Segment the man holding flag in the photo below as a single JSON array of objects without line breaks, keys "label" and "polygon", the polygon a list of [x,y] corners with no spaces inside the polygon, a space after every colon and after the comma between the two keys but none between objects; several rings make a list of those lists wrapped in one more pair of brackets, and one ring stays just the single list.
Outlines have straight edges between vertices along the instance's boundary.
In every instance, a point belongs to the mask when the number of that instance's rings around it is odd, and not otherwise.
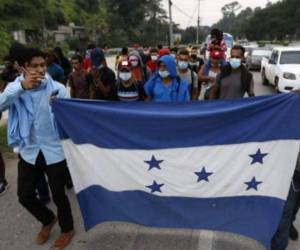
[{"label": "man holding flag", "polygon": [[[70,242],[74,235],[73,221],[70,204],[64,189],[67,179],[67,167],[64,153],[60,142],[50,104],[50,99],[55,97],[64,98],[67,96],[66,89],[63,85],[53,80],[46,72],[46,66],[45,55],[37,49],[25,48],[20,51],[15,59],[23,68],[23,74],[7,87],[4,92],[0,94],[0,112],[9,108],[8,131],[8,142],[11,147],[18,148],[19,153],[18,176],[18,193],[19,201],[42,225],[42,229],[38,234],[36,240],[36,245],[43,245],[48,241],[52,229],[58,220],[61,230],[61,236],[54,242],[53,249],[58,250],[64,249]],[[36,196],[36,190],[39,180],[45,172],[48,178],[48,182],[52,192],[53,200],[57,207],[57,216],[40,201]]]}]

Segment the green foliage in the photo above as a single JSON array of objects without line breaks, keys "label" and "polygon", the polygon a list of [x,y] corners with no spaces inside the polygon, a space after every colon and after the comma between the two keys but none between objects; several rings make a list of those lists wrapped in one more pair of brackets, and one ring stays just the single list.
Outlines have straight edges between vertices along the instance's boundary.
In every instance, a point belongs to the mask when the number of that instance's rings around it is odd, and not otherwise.
[{"label": "green foliage", "polygon": [[13,153],[11,149],[7,144],[7,127],[5,126],[1,126],[0,124],[0,149],[1,153],[4,153],[4,155],[9,157],[13,156]]},{"label": "green foliage", "polygon": [[[250,40],[267,40],[271,41],[276,40],[282,41],[300,38],[300,30],[299,26],[300,20],[300,0],[283,0],[273,4],[269,2],[265,8],[257,8],[255,9],[247,8],[237,13],[240,8],[239,2],[233,2],[224,6],[222,9],[223,14],[223,18],[213,26],[219,28],[225,32],[231,33],[237,37],[246,37]],[[286,41],[281,43],[286,44]]]},{"label": "green foliage", "polygon": [[295,39],[300,37],[299,23],[300,21],[300,1],[296,0],[284,0],[274,4],[269,4],[267,8],[257,11],[248,23],[244,27],[245,34],[252,40],[260,39],[275,40],[275,39],[280,40],[290,39],[294,38]]},{"label": "green foliage", "polygon": [[2,58],[8,54],[8,51],[12,40],[10,36],[4,29],[5,28],[0,27],[0,61],[2,61]]},{"label": "green foliage", "polygon": [[[122,46],[131,44],[136,42],[156,45],[158,41],[166,42],[169,38],[166,36],[168,28],[166,20],[166,14],[161,5],[162,0],[146,0],[142,1],[138,0],[45,0],[25,0],[21,1],[9,0],[0,0],[0,21],[8,32],[21,29],[34,31],[41,34],[46,27],[49,30],[55,30],[60,25],[66,25],[72,22],[76,25],[85,27],[90,40],[101,44],[105,43],[111,46]],[[42,45],[41,37],[33,38],[34,41]],[[51,38],[48,42],[51,44]]]}]

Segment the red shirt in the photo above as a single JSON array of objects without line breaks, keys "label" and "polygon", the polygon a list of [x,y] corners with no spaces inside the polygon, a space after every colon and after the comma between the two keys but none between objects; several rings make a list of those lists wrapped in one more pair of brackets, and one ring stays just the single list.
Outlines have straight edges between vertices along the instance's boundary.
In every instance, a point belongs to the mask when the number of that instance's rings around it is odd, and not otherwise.
[{"label": "red shirt", "polygon": [[155,61],[151,60],[147,62],[147,65],[153,74],[154,73],[157,71],[157,61]]},{"label": "red shirt", "polygon": [[86,70],[88,73],[91,69],[91,65],[92,67],[91,63],[91,59],[89,58],[85,58],[83,62],[83,66],[84,70]]}]

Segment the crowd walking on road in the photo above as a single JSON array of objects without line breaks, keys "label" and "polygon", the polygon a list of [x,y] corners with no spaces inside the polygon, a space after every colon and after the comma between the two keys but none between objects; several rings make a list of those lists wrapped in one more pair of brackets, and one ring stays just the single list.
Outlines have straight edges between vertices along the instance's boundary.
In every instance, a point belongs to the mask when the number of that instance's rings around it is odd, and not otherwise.
[{"label": "crowd walking on road", "polygon": [[[142,47],[137,44],[132,48],[124,47],[116,58],[114,68],[110,68],[106,59],[106,52],[98,46],[93,44],[89,45],[83,53],[74,55],[69,60],[64,55],[62,49],[58,47],[42,51],[38,49],[19,46],[12,46],[9,55],[4,58],[6,63],[5,68],[1,75],[0,112],[9,109],[8,130],[8,144],[12,147],[19,157],[18,168],[18,196],[20,204],[43,225],[36,238],[36,245],[43,245],[49,238],[53,226],[58,223],[62,232],[52,247],[57,250],[64,249],[71,241],[75,233],[71,208],[68,198],[65,193],[65,187],[73,188],[67,162],[59,138],[51,108],[51,99],[56,98],[72,98],[88,100],[131,102],[146,102],[150,104],[154,102],[188,102],[192,101],[227,100],[255,96],[253,75],[244,64],[245,48],[239,45],[232,46],[230,57],[225,56],[227,48],[223,38],[222,31],[215,29],[211,31],[212,42],[206,46],[210,57],[206,59],[200,56],[200,48],[191,46],[187,48],[170,48],[159,45],[151,47]],[[298,233],[293,223],[300,205],[300,161],[299,159],[295,172],[281,222],[272,242],[271,250],[285,250],[288,244],[289,237],[294,240],[298,240]],[[8,183],[5,177],[5,161],[0,151],[0,195],[4,194],[8,187]],[[51,199],[49,189],[57,209],[56,215],[46,205]],[[66,89],[70,87],[70,96]]]}]

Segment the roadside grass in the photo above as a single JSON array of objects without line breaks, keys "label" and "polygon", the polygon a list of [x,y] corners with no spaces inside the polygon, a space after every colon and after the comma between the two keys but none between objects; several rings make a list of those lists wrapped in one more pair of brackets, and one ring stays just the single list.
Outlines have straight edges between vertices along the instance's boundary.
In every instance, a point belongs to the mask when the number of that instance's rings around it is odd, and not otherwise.
[{"label": "roadside grass", "polygon": [[6,129],[7,129],[5,125],[0,125],[0,152],[3,153],[4,156],[8,158],[13,158],[14,154],[12,150],[7,144],[7,134]]}]

